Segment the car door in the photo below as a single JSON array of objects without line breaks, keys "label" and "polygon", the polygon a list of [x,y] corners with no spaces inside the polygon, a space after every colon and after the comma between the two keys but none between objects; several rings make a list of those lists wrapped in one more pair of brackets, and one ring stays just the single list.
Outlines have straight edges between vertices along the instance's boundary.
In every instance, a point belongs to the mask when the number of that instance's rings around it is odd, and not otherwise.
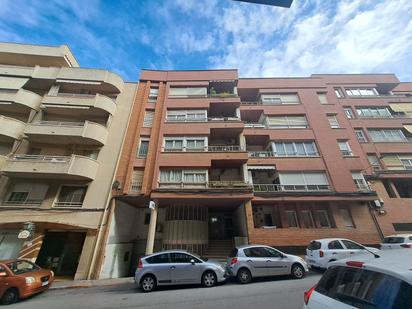
[{"label": "car door", "polygon": [[328,248],[329,258],[332,260],[336,260],[344,258],[348,256],[349,256],[349,252],[343,245],[339,240],[333,240],[328,243]]},{"label": "car door", "polygon": [[262,247],[252,247],[244,249],[244,253],[246,257],[246,262],[250,269],[252,273],[252,277],[254,277],[271,276],[268,272],[269,267],[271,266],[271,262],[270,258],[265,255],[267,255],[267,251]]},{"label": "car door", "polygon": [[341,241],[347,249],[349,253],[349,257],[350,256],[358,254],[366,252],[365,251],[365,247],[352,241],[348,240],[341,240]]},{"label": "car door", "polygon": [[[201,283],[201,261],[189,254],[182,252],[174,252],[170,254],[171,260],[171,265],[170,269],[171,279],[173,283],[178,284],[182,284]],[[195,262],[193,265],[190,260],[194,260]]]},{"label": "car door", "polygon": [[267,265],[267,273],[269,273],[274,276],[278,275],[282,275],[289,274],[291,270],[291,262],[287,257],[283,257],[284,255],[276,249],[268,247],[263,248],[265,249],[267,253],[267,257],[268,257],[270,261],[269,265]]},{"label": "car door", "polygon": [[162,253],[160,254],[154,255],[146,258],[145,261],[149,264],[144,268],[148,268],[148,272],[152,272],[156,277],[159,284],[170,284],[171,282],[171,278],[170,269],[172,265],[170,262],[170,258],[168,253]]}]

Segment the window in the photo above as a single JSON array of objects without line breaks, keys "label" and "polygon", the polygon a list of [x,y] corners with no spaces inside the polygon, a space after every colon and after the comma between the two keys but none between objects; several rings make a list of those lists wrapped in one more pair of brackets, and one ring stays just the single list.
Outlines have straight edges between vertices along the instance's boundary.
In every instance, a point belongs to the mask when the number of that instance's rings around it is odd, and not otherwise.
[{"label": "window", "polygon": [[367,139],[362,129],[356,129],[354,130],[357,138],[360,143],[367,143]]},{"label": "window", "polygon": [[326,98],[326,93],[317,93],[319,101],[320,101],[320,104],[328,104],[327,97]]},{"label": "window", "polygon": [[157,101],[158,93],[159,89],[157,88],[150,88],[149,97],[149,102],[152,102],[153,103]]},{"label": "window", "polygon": [[367,157],[370,165],[374,171],[378,171],[381,170],[380,161],[379,163],[379,158],[374,154],[368,154]]},{"label": "window", "polygon": [[261,94],[260,97],[260,102],[264,105],[289,104],[300,104],[300,101],[298,96],[297,93],[292,93],[288,94],[286,93],[284,94]]},{"label": "window", "polygon": [[169,258],[169,254],[165,253],[161,254],[160,254],[147,258],[146,257],[146,262],[148,262],[150,264],[159,264],[170,263]]},{"label": "window", "polygon": [[166,137],[164,140],[164,151],[169,151],[167,152],[174,151],[206,151],[207,137],[175,137],[177,138]]},{"label": "window", "polygon": [[244,249],[244,252],[247,257],[267,257],[268,255],[268,251],[266,251],[264,247],[252,247],[250,248]]},{"label": "window", "polygon": [[273,152],[275,156],[284,157],[317,156],[319,155],[316,146],[314,142],[274,142],[272,144],[273,148]]},{"label": "window", "polygon": [[305,116],[270,116],[265,119],[269,128],[277,129],[290,128],[307,128],[308,126]]},{"label": "window", "polygon": [[357,172],[352,172],[352,177],[356,186],[358,190],[367,190],[369,189],[367,184],[362,174],[363,173]]},{"label": "window", "polygon": [[395,190],[394,190],[392,182],[389,180],[385,180],[384,178],[383,183],[383,184],[387,193],[389,198],[397,198],[397,196]]},{"label": "window", "polygon": [[203,138],[199,139],[187,139],[186,142],[186,149],[189,151],[201,151],[205,150],[205,139]]},{"label": "window", "polygon": [[316,212],[319,222],[320,227],[323,228],[331,228],[331,225],[328,212],[326,211],[328,210],[317,210]]},{"label": "window", "polygon": [[300,212],[300,216],[301,222],[305,228],[313,228],[315,227],[312,212],[309,210],[301,210]]},{"label": "window", "polygon": [[347,240],[341,240],[347,249],[354,250],[363,250],[364,248],[364,247],[354,242]]},{"label": "window", "polygon": [[344,95],[341,89],[342,88],[334,88],[334,91],[337,98],[344,98]]},{"label": "window", "polygon": [[316,286],[315,291],[326,296],[355,308],[374,308],[378,309],[389,308],[412,308],[412,285],[409,284],[397,278],[378,272],[357,268],[339,266],[329,268]]},{"label": "window", "polygon": [[288,226],[292,228],[298,228],[299,226],[298,222],[297,215],[296,211],[288,210],[289,211],[285,211],[287,218],[288,222]]},{"label": "window", "polygon": [[325,173],[320,172],[318,173],[279,173],[279,179],[284,191],[319,191],[330,190],[327,178]]},{"label": "window", "polygon": [[339,240],[336,240],[329,242],[328,247],[328,249],[339,250],[344,249],[342,245]]},{"label": "window", "polygon": [[333,128],[340,128],[340,126],[337,120],[336,115],[327,115],[327,118],[330,124],[330,127]]},{"label": "window", "polygon": [[40,183],[15,183],[12,187],[7,197],[3,203],[5,204],[18,205],[24,204],[25,205],[40,205],[44,199],[48,190],[49,185]]},{"label": "window", "polygon": [[362,107],[356,109],[357,113],[360,117],[367,118],[390,118],[393,116],[392,115],[388,109],[389,108],[381,107],[372,107],[362,108]]},{"label": "window", "polygon": [[178,183],[182,182],[187,183],[206,183],[207,181],[207,171],[205,170],[161,170],[160,173],[160,182],[163,183]]},{"label": "window", "polygon": [[383,243],[390,244],[394,244],[407,242],[405,240],[405,237],[385,237],[383,241]]},{"label": "window", "polygon": [[9,203],[20,203],[26,201],[28,196],[29,192],[12,192],[9,197],[7,201]]},{"label": "window", "polygon": [[400,129],[368,129],[368,132],[373,142],[404,142],[408,140]]},{"label": "window", "polygon": [[412,230],[412,223],[393,223],[394,230],[397,231],[406,231],[408,232]]},{"label": "window", "polygon": [[172,253],[170,254],[171,258],[171,262],[174,263],[191,263],[191,260],[194,260],[196,264],[197,263],[201,263],[201,261],[194,257],[188,254],[182,253]]},{"label": "window", "polygon": [[160,173],[160,182],[168,183],[172,183],[175,182],[180,183],[182,180],[182,170],[161,170]]},{"label": "window", "polygon": [[171,87],[169,90],[169,98],[180,98],[199,97],[207,97],[207,87]]},{"label": "window", "polygon": [[167,151],[171,152],[172,151],[183,151],[183,147],[184,141],[183,139],[165,139],[165,143],[164,150]]},{"label": "window", "polygon": [[145,139],[141,139],[138,151],[138,157],[146,157],[148,152],[149,144],[149,140]]},{"label": "window", "polygon": [[404,169],[408,170],[412,170],[412,159],[400,159],[401,162],[404,167]]},{"label": "window", "polygon": [[146,127],[151,128],[153,124],[154,115],[154,111],[152,111],[146,110],[144,116],[143,127]]},{"label": "window", "polygon": [[202,183],[206,182],[206,171],[183,171],[183,181],[187,183]]},{"label": "window", "polygon": [[82,187],[78,186],[62,186],[59,193],[58,199],[54,206],[63,207],[81,207],[87,190],[86,186]]},{"label": "window", "polygon": [[348,96],[355,96],[355,97],[359,96],[363,97],[364,96],[377,96],[378,94],[375,88],[349,88],[344,90]]},{"label": "window", "polygon": [[400,180],[395,180],[394,179],[393,184],[397,191],[400,198],[412,198],[412,181],[411,181],[407,179],[404,179]]},{"label": "window", "polygon": [[340,149],[343,156],[353,156],[353,154],[348,142],[346,141],[338,141],[338,144]]},{"label": "window", "polygon": [[344,108],[343,107],[345,114],[348,119],[353,119],[354,117],[354,115],[351,108],[349,107],[345,107]]},{"label": "window", "polygon": [[167,113],[166,120],[169,122],[200,122],[207,121],[207,111],[205,110],[168,110]]},{"label": "window", "polygon": [[354,223],[350,212],[349,209],[345,208],[340,208],[340,213],[345,225],[345,227],[351,228],[355,228]]}]

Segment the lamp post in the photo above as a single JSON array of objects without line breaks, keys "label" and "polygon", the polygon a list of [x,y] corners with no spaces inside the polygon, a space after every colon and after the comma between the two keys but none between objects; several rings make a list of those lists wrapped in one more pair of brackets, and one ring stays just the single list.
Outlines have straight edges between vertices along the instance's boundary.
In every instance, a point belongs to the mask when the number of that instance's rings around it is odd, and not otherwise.
[{"label": "lamp post", "polygon": [[157,215],[157,206],[155,202],[150,200],[149,204],[149,208],[151,211],[150,221],[149,226],[148,233],[147,237],[146,250],[145,254],[148,255],[153,253],[154,242],[155,238],[156,229]]}]

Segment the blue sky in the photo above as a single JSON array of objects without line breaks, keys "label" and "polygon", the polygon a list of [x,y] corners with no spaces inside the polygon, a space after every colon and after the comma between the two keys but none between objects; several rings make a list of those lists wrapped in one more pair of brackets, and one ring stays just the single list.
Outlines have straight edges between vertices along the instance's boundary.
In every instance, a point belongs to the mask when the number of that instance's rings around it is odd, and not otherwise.
[{"label": "blue sky", "polygon": [[104,68],[117,72],[129,81],[137,81],[139,69],[189,69],[238,68],[241,77],[294,76],[307,76],[313,73],[395,73],[403,81],[412,81],[412,0],[295,0],[290,9],[271,7],[226,0],[27,0],[0,0],[0,41],[53,45],[68,44],[82,67]]}]

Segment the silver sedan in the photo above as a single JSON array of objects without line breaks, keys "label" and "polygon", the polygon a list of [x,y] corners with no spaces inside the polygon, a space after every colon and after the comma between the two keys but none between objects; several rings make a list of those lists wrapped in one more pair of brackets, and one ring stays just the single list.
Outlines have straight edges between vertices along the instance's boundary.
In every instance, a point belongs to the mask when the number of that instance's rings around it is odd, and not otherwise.
[{"label": "silver sedan", "polygon": [[139,261],[138,267],[135,274],[135,282],[143,292],[149,292],[153,290],[158,286],[165,285],[200,284],[202,284],[206,287],[210,287],[215,286],[218,282],[222,282],[226,280],[226,273],[225,269],[220,263],[212,261],[205,260],[186,251],[177,250],[171,251],[163,251],[148,256],[142,257]]}]

